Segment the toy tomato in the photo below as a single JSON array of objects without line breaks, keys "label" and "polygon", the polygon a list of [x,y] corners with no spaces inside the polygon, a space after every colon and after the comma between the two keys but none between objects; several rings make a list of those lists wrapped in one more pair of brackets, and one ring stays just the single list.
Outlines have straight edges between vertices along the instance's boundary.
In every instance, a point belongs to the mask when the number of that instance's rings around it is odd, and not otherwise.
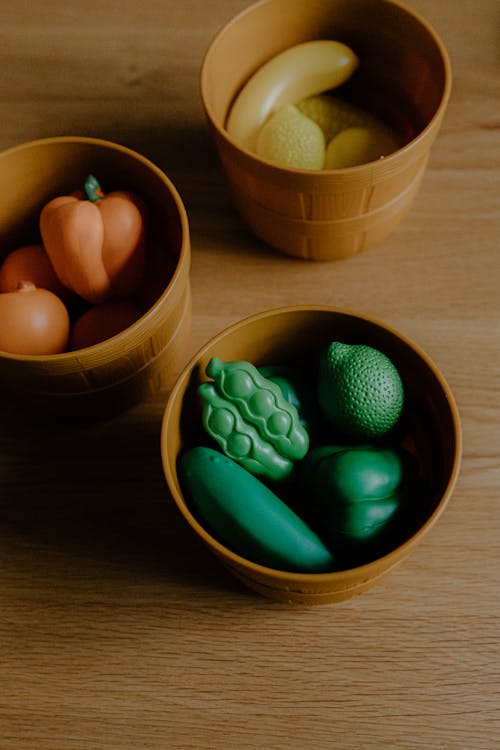
[{"label": "toy tomato", "polygon": [[74,195],[59,196],[45,205],[40,216],[40,231],[46,251],[61,282],[85,299],[93,303],[97,303],[128,295],[136,290],[141,280],[144,269],[145,256],[146,208],[140,197],[125,191],[115,191],[105,195],[94,177],[89,176],[85,183],[85,193],[88,199],[82,199]]}]

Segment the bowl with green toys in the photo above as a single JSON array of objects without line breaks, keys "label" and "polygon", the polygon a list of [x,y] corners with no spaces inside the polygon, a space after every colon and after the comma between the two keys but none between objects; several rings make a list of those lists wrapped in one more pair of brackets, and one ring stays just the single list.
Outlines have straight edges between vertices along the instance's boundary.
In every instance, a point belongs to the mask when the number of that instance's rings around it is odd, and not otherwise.
[{"label": "bowl with green toys", "polygon": [[440,517],[452,493],[459,472],[461,453],[461,425],[453,394],[437,366],[415,343],[379,320],[330,307],[298,306],[265,311],[237,323],[211,339],[189,362],[170,393],[162,420],[161,451],[165,478],[175,505],[191,528],[228,569],[248,587],[272,599],[301,604],[319,604],[345,600],[376,585],[416,547]]}]

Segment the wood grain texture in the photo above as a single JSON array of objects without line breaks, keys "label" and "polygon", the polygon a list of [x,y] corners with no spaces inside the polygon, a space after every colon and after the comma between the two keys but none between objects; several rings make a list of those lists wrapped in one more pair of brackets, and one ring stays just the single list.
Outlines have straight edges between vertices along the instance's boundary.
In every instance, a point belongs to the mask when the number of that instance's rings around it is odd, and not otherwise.
[{"label": "wood grain texture", "polygon": [[422,545],[377,588],[346,603],[314,608],[294,608],[269,602],[240,587],[193,537],[170,502],[160,466],[159,433],[166,392],[119,417],[98,425],[61,425],[38,422],[6,396],[0,402],[0,744],[1,750],[256,750],[260,747],[323,750],[492,750],[500,745],[500,455],[500,315],[498,238],[500,223],[500,60],[498,52],[500,14],[497,0],[412,0],[411,4],[437,28],[450,52],[454,75],[452,98],[417,200],[405,221],[383,245],[354,258],[331,264],[310,264],[277,255],[249,233],[234,210],[206,128],[198,92],[198,73],[203,54],[216,29],[248,4],[239,0],[202,0],[92,3],[48,0],[38,5],[19,0],[0,8],[0,149],[42,136],[65,134],[94,135],[121,142],[151,157],[174,180],[186,204],[192,229],[193,328],[189,352],[228,324],[264,308],[303,303],[328,304],[378,316],[413,339],[436,361],[454,392],[463,421],[464,451],[460,480],[444,516]]}]

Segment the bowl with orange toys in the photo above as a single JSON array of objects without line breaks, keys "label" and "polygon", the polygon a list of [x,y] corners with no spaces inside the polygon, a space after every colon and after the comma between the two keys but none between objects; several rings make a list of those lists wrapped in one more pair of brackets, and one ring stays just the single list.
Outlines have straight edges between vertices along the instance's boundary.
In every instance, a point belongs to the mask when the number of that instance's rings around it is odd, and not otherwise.
[{"label": "bowl with orange toys", "polygon": [[43,139],[15,146],[0,153],[0,248],[0,382],[26,401],[56,413],[99,417],[125,409],[170,383],[185,352],[190,323],[190,247],[188,218],[177,190],[166,174],[148,159],[124,146],[99,139],[67,136]]}]

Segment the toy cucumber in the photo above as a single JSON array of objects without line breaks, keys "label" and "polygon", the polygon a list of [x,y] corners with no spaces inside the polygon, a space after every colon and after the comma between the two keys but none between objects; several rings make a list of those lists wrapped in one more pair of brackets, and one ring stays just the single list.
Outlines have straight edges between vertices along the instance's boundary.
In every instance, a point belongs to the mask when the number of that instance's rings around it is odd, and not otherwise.
[{"label": "toy cucumber", "polygon": [[216,450],[200,446],[187,451],[180,460],[180,475],[184,490],[196,515],[214,537],[234,551],[252,561],[276,569],[312,573],[331,571],[336,566],[331,552],[299,516],[259,480],[234,461]]}]

